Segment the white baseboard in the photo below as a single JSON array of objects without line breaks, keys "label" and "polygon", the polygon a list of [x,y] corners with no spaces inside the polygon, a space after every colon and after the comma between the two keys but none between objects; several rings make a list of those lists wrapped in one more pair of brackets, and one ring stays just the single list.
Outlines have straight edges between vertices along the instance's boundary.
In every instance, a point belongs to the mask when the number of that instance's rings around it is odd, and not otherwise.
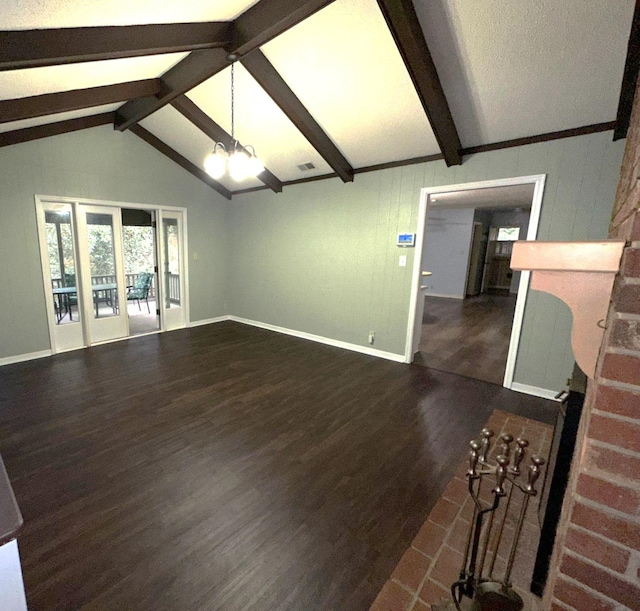
[{"label": "white baseboard", "polygon": [[300,331],[285,328],[261,322],[230,315],[228,320],[257,327],[300,338],[344,349],[392,361],[405,363],[405,359],[404,355],[384,351],[368,347],[341,341]]},{"label": "white baseboard", "polygon": [[555,398],[558,393],[558,390],[551,390],[515,382],[512,382],[510,389],[519,392],[543,398],[558,401],[560,400]]},{"label": "white baseboard", "polygon": [[0,358],[0,366],[42,358],[52,356],[52,350],[45,350],[29,353],[8,357]]},{"label": "white baseboard", "polygon": [[190,321],[187,327],[194,327],[221,322],[227,321],[232,318],[228,315],[216,317],[213,318],[195,321]]},{"label": "white baseboard", "polygon": [[463,300],[466,296],[462,295],[442,294],[429,292],[424,295],[427,297],[435,297],[452,299],[456,299]]}]

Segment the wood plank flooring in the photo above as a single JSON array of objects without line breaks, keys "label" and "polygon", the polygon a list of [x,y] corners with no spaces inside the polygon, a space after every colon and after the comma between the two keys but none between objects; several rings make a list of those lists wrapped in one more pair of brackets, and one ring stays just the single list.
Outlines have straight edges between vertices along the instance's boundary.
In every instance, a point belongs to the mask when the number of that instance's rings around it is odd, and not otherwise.
[{"label": "wood plank flooring", "polygon": [[426,297],[420,343],[420,352],[415,361],[416,364],[501,385],[503,383],[515,307],[516,294],[484,294],[462,300],[436,297]]},{"label": "wood plank flooring", "polygon": [[148,336],[0,368],[0,449],[26,522],[19,538],[29,610],[97,609],[132,610],[367,610],[465,455],[468,440],[497,408],[550,422],[556,409],[549,402],[474,380],[418,367],[394,363],[230,322]]}]

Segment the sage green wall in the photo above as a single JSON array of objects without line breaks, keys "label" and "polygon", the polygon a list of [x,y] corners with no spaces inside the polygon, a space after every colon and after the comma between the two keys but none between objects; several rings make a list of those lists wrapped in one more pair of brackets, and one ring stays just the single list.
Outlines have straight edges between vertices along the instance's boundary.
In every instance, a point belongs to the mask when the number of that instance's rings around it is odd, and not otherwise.
[{"label": "sage green wall", "polygon": [[[332,179],[286,187],[281,195],[263,191],[234,197],[231,204],[230,293],[230,313],[244,318],[366,346],[368,331],[376,331],[376,348],[401,355],[404,351],[414,250],[395,247],[396,232],[416,231],[420,188],[536,174],[547,174],[538,238],[545,241],[606,238],[625,142],[612,142],[612,132],[607,132],[467,156],[462,165],[450,168],[440,161],[357,175],[351,185]],[[572,369],[573,358],[569,342],[570,312],[562,302],[549,295],[531,291],[528,299],[514,381],[546,389],[562,389]],[[408,267],[398,267],[398,254],[409,254]]]},{"label": "sage green wall", "polygon": [[[107,126],[11,146],[0,149],[0,283],[3,304],[0,310],[0,358],[50,349],[37,231],[34,195],[38,194],[187,207],[190,259],[189,266],[191,321],[206,319],[225,314],[226,260],[228,248],[225,229],[228,210],[225,199],[134,135],[117,132]],[[193,253],[199,253],[195,261]]]}]

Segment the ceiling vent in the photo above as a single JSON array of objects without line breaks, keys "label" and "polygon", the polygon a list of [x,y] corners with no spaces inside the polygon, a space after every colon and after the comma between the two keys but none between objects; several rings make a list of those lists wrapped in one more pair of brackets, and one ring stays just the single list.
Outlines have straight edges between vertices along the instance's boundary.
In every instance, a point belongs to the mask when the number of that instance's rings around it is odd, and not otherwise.
[{"label": "ceiling vent", "polygon": [[316,168],[316,166],[311,162],[306,162],[308,163],[304,163],[297,166],[299,170],[305,172]]}]

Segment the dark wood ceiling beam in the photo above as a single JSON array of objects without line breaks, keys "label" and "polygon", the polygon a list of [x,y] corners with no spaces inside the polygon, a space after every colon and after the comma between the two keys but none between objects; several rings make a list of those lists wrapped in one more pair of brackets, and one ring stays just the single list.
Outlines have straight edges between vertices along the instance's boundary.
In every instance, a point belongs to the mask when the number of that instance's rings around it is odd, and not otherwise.
[{"label": "dark wood ceiling beam", "polygon": [[629,126],[638,76],[640,69],[640,0],[636,0],[636,2],[628,44],[626,60],[620,94],[616,120],[616,127],[614,131],[613,140],[621,139],[626,137]]},{"label": "dark wood ceiling beam", "polygon": [[334,0],[298,0],[293,7],[291,1],[277,0],[261,0],[232,23],[233,41],[226,45],[225,49],[211,49],[193,52],[161,77],[163,85],[160,95],[127,103],[118,110],[116,116],[116,128],[122,131],[129,128],[143,119],[172,101],[177,96],[187,92],[224,69],[229,65],[228,54],[244,54],[254,49],[287,30]]},{"label": "dark wood ceiling beam", "polygon": [[0,147],[3,147],[58,135],[113,123],[114,119],[114,112],[109,112],[95,115],[67,120],[43,125],[0,133]]},{"label": "dark wood ceiling beam", "polygon": [[311,115],[261,51],[257,49],[241,59],[241,63],[323,158],[345,183],[353,181],[354,171],[352,167],[337,147]]},{"label": "dark wood ceiling beam", "polygon": [[0,100],[0,123],[4,123],[75,110],[120,102],[141,97],[156,95],[160,90],[160,83],[159,79],[144,80],[48,94],[27,97],[7,100]]},{"label": "dark wood ceiling beam", "polygon": [[[233,148],[233,140],[230,134],[227,132],[184,94],[172,100],[171,105],[193,124],[215,142],[222,142],[229,151]],[[282,192],[282,182],[268,170],[267,168],[256,177],[275,192]],[[242,150],[246,150],[241,146]]]},{"label": "dark wood ceiling beam", "polygon": [[438,74],[414,8],[412,0],[377,0],[381,10],[411,78],[417,93],[428,118],[441,151],[448,166],[462,164],[461,143]]},{"label": "dark wood ceiling beam", "polygon": [[220,183],[212,178],[203,170],[191,162],[141,126],[135,125],[129,130],[133,133],[149,144],[158,151],[198,178],[227,199],[231,200],[232,195],[230,191]]},{"label": "dark wood ceiling beam", "polygon": [[157,24],[147,25],[90,27],[34,30],[0,31],[0,71],[73,63],[189,51],[222,46],[230,44],[233,28],[232,22],[206,22],[199,23]]},{"label": "dark wood ceiling beam", "polygon": [[234,54],[242,56],[258,48],[330,4],[335,0],[312,0],[292,2],[288,0],[261,0],[239,16],[233,23],[233,41],[229,48]]},{"label": "dark wood ceiling beam", "polygon": [[128,102],[116,111],[116,129],[123,131],[129,128],[159,109],[170,103],[173,99],[200,84],[229,65],[228,54],[224,49],[217,48],[193,52],[161,77],[161,90],[157,96],[142,98]]}]

